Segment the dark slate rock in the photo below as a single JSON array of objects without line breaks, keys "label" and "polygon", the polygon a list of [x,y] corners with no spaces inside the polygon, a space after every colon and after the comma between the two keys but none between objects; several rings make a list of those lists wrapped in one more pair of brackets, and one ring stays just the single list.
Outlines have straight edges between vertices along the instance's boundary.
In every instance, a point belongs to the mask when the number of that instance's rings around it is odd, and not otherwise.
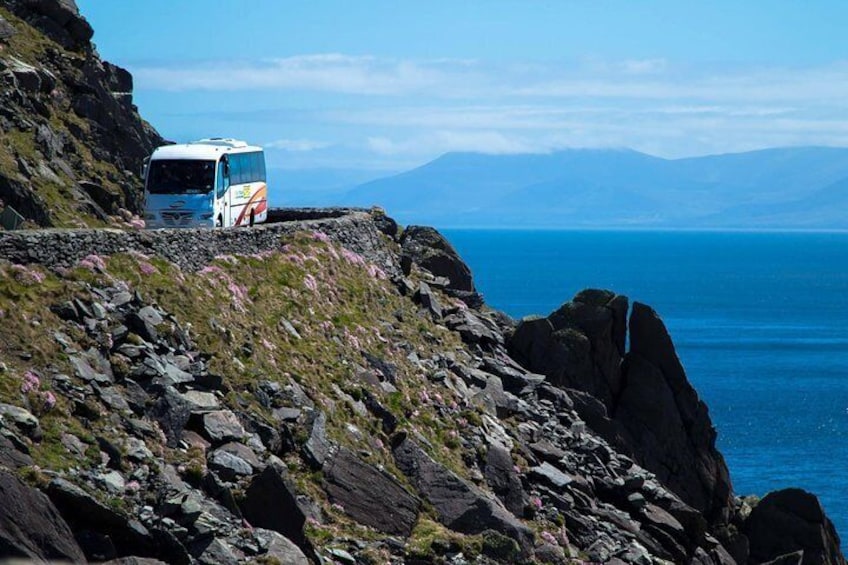
[{"label": "dark slate rock", "polygon": [[6,467],[13,470],[21,467],[33,465],[33,460],[28,454],[18,449],[12,441],[3,435],[0,435],[0,466]]},{"label": "dark slate rock", "polygon": [[102,385],[109,385],[115,382],[111,373],[111,367],[108,373],[95,368],[96,362],[94,365],[90,356],[86,355],[71,355],[69,359],[73,367],[76,376],[86,382],[93,382]]},{"label": "dark slate rock", "polygon": [[560,489],[570,484],[573,479],[549,463],[544,461],[540,466],[532,467],[529,471],[530,475],[538,479],[547,483],[555,488]]},{"label": "dark slate rock", "polygon": [[499,531],[518,542],[523,551],[527,552],[532,546],[533,533],[498,502],[489,498],[481,491],[429,457],[415,442],[407,437],[400,436],[395,438],[393,453],[398,468],[409,478],[421,496],[432,505],[440,522],[449,528],[462,533],[477,534],[489,529]]},{"label": "dark slate rock", "polygon": [[716,434],[706,407],[688,381],[665,326],[657,314],[648,306],[634,302],[630,320],[630,336],[631,350],[623,367],[626,385],[620,396],[615,418],[623,423],[634,440],[633,451],[640,456],[636,460],[650,471],[657,473],[666,486],[692,507],[703,512],[709,521],[726,518],[729,513],[731,490],[729,473],[723,458],[715,446]]},{"label": "dark slate rock", "polygon": [[211,453],[207,460],[208,467],[225,481],[234,481],[243,476],[248,476],[252,474],[254,469],[246,460],[233,453],[221,449],[217,449]]},{"label": "dark slate rock", "polygon": [[803,550],[803,557],[801,561],[804,565],[823,564],[842,564],[846,562],[840,550],[840,540],[832,523],[826,515],[817,497],[801,489],[791,488],[770,493],[757,504],[744,524],[744,531],[748,537],[750,545],[750,561],[755,562],[763,562],[780,559],[790,559],[785,555]]},{"label": "dark slate rock", "polygon": [[[106,506],[80,488],[64,479],[56,478],[51,481],[47,488],[47,494],[59,510],[77,537],[86,536],[88,532],[107,536],[116,549],[118,556],[133,555],[148,557],[161,557],[157,542],[147,529],[137,521]],[[91,554],[83,547],[87,557],[94,560],[96,556]]]},{"label": "dark slate rock", "polygon": [[[34,415],[24,408],[4,403],[0,403],[0,422],[4,422],[7,424],[11,424],[21,432],[34,441],[40,441],[43,434],[39,421]],[[9,437],[10,441],[13,438]]]},{"label": "dark slate rock", "polygon": [[79,313],[72,301],[67,301],[51,306],[50,310],[60,318],[64,320],[73,321],[78,321],[80,318]]},{"label": "dark slate rock", "polygon": [[313,555],[314,551],[304,534],[303,529],[307,516],[299,504],[295,488],[289,481],[283,468],[270,465],[253,478],[241,501],[241,511],[246,520],[252,525],[278,532],[293,542],[307,555]]},{"label": "dark slate rock", "polygon": [[503,360],[490,357],[483,357],[483,369],[488,372],[500,377],[505,390],[511,393],[519,395],[528,394],[540,386],[545,379],[544,375],[528,372],[510,360]]},{"label": "dark slate rock", "polygon": [[151,418],[158,422],[167,440],[167,446],[173,448],[178,446],[182,432],[189,421],[191,414],[191,405],[186,402],[177,391],[169,388],[165,392],[151,407],[148,414]]},{"label": "dark slate rock", "polygon": [[393,434],[398,425],[398,419],[393,413],[380,402],[378,398],[367,389],[363,389],[363,402],[370,413],[381,420],[382,430],[387,434]]},{"label": "dark slate rock", "polygon": [[197,562],[206,565],[237,565],[241,561],[230,545],[220,538],[211,538],[205,537],[195,541],[188,546],[189,552],[196,558]]},{"label": "dark slate rock", "polygon": [[255,539],[258,541],[264,557],[269,560],[276,559],[278,563],[289,565],[309,565],[309,561],[301,549],[287,538],[278,532],[261,528],[254,528],[253,534]]},{"label": "dark slate rock", "polygon": [[207,413],[202,416],[203,433],[215,444],[218,444],[234,440],[239,440],[245,437],[246,433],[237,416],[232,412],[228,410],[220,410]]},{"label": "dark slate rock", "polygon": [[147,342],[154,343],[158,340],[159,335],[156,327],[163,322],[162,317],[153,307],[145,306],[137,312],[132,312],[126,316],[125,323],[130,330],[138,335]]},{"label": "dark slate rock", "polygon": [[363,351],[363,356],[366,360],[370,368],[378,372],[382,379],[380,380],[386,380],[393,384],[397,384],[398,368],[395,364],[387,361],[370,353]]},{"label": "dark slate rock", "polygon": [[488,448],[485,460],[484,476],[488,485],[508,510],[518,517],[523,516],[526,498],[520,478],[515,469],[515,464],[508,450],[498,445],[492,444]]},{"label": "dark slate rock", "polygon": [[442,307],[429,285],[422,281],[419,284],[418,290],[413,298],[423,306],[430,314],[434,320],[440,320],[442,317]]},{"label": "dark slate rock", "polygon": [[324,466],[324,488],[332,502],[340,504],[346,513],[358,522],[374,528],[384,533],[406,537],[410,534],[417,518],[421,503],[405,490],[403,486],[392,476],[364,462],[348,449],[341,448],[327,460]]},{"label": "dark slate rock", "polygon": [[326,417],[323,412],[318,411],[313,413],[308,424],[310,431],[309,437],[303,446],[303,454],[308,463],[315,469],[321,469],[333,447],[326,435]]},{"label": "dark slate rock", "polygon": [[122,557],[103,562],[101,565],[167,565],[167,563],[158,559],[141,557],[129,556],[131,557]]},{"label": "dark slate rock", "polygon": [[0,554],[6,558],[14,557],[39,561],[55,561],[84,562],[85,556],[76,541],[70,528],[48,497],[39,491],[25,484],[13,474],[4,470],[0,470],[0,496],[4,502],[0,506]]},{"label": "dark slate rock", "polygon": [[410,257],[416,264],[437,276],[447,277],[450,281],[449,288],[465,291],[475,291],[470,269],[461,259],[451,244],[437,231],[431,227],[415,226],[408,226],[404,231],[401,238],[401,242],[403,254]]},{"label": "dark slate rock", "polygon": [[462,309],[444,317],[444,323],[450,329],[459,333],[465,343],[485,345],[499,345],[503,343],[503,338],[497,327],[492,323],[482,318],[469,309]]}]

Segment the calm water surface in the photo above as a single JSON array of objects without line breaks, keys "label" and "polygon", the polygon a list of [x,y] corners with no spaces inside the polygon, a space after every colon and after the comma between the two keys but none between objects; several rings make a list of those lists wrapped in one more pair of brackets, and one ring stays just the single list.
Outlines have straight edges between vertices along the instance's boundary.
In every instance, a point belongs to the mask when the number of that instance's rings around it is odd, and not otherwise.
[{"label": "calm water surface", "polygon": [[607,288],[653,306],[665,320],[691,381],[707,404],[719,434],[718,444],[729,466],[736,493],[755,494],[794,485],[818,494],[844,542],[848,537],[848,249],[848,233],[768,233],[443,230],[474,272],[475,281],[489,304],[517,318],[529,314],[547,314],[584,287]]}]

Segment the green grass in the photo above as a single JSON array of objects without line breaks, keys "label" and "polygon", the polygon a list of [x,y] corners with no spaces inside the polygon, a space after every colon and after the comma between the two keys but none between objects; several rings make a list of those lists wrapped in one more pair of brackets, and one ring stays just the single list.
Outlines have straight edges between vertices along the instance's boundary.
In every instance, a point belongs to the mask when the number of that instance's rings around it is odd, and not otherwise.
[{"label": "green grass", "polygon": [[[348,261],[337,247],[301,233],[285,240],[281,251],[254,257],[225,257],[216,259],[211,267],[195,273],[185,272],[167,261],[138,254],[121,254],[106,258],[106,273],[79,267],[71,270],[62,279],[39,270],[45,279],[39,284],[19,280],[12,266],[0,266],[0,309],[9,309],[0,327],[0,341],[5,340],[0,356],[9,368],[9,378],[0,379],[0,394],[5,401],[21,403],[20,377],[26,369],[69,371],[67,356],[61,352],[52,335],[58,330],[68,334],[83,349],[91,345],[90,338],[53,315],[48,307],[76,295],[85,301],[91,287],[110,287],[121,282],[170,314],[190,336],[198,350],[210,356],[210,372],[223,376],[230,391],[223,401],[230,407],[249,411],[268,422],[274,422],[252,393],[261,380],[298,381],[327,418],[327,435],[357,453],[368,452],[367,462],[380,466],[412,490],[406,477],[395,466],[379,418],[357,412],[345,398],[361,399],[367,389],[399,419],[399,428],[426,438],[430,455],[463,478],[469,475],[459,436],[481,421],[475,408],[463,408],[444,385],[430,382],[424,371],[406,358],[411,348],[422,359],[463,348],[457,335],[433,323],[387,281],[376,280],[366,265]],[[44,440],[33,448],[33,457],[43,468],[93,467],[98,463],[99,451],[93,446],[81,457],[69,457],[60,440],[63,430],[73,434],[92,446],[94,435],[104,435],[120,445],[121,430],[114,416],[85,423],[74,415],[68,402],[60,395],[56,409],[43,417]],[[307,530],[312,541],[355,535],[366,540],[379,534],[350,520],[345,514],[331,508],[323,492],[321,474],[310,471],[295,454],[284,459],[300,492],[320,502],[330,522]],[[356,375],[370,370],[362,352],[369,352],[397,366],[397,392],[386,393]],[[150,448],[172,463],[185,469],[187,480],[199,480],[205,464],[202,454],[150,444]],[[425,505],[415,551],[426,551],[427,535],[447,536],[443,528],[433,533],[434,511]],[[472,554],[479,554],[481,539],[450,534]],[[20,348],[34,352],[31,360],[24,362],[10,354]],[[295,326],[302,339],[297,339],[280,325],[284,318]],[[92,410],[106,410],[92,396]],[[170,331],[167,321],[160,329],[166,337]],[[252,345],[252,354],[244,352],[246,342]]]}]

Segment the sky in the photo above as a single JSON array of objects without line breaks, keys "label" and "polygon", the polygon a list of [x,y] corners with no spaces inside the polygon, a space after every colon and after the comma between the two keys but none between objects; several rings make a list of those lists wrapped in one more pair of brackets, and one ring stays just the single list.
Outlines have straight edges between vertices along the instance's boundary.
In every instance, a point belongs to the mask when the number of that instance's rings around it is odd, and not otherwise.
[{"label": "sky", "polygon": [[135,78],[135,101],[141,113],[168,139],[179,142],[210,136],[236,137],[265,146],[269,165],[283,168],[396,171],[410,169],[451,150],[496,153],[548,152],[573,147],[630,148],[669,158],[795,145],[848,146],[848,38],[843,23],[848,20],[848,3],[841,0],[799,1],[506,0],[420,1],[147,0],[143,3],[107,0],[76,0],[95,30],[94,41],[102,58],[129,69]]}]

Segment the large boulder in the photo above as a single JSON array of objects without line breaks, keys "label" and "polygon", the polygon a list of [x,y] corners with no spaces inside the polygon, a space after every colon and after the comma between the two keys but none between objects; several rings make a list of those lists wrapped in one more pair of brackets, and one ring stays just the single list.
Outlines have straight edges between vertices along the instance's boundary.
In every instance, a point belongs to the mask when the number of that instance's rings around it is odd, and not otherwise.
[{"label": "large boulder", "polygon": [[358,522],[374,528],[381,532],[393,535],[408,536],[416,522],[421,502],[409,493],[394,477],[364,462],[348,449],[341,448],[324,463],[324,487],[331,501],[342,506],[345,512]]},{"label": "large boulder", "polygon": [[160,553],[161,548],[154,533],[150,532],[140,522],[113,509],[100,502],[81,488],[62,478],[54,478],[47,487],[47,493],[68,523],[89,559],[96,560],[105,560],[122,556],[163,557]]},{"label": "large boulder", "polygon": [[85,556],[76,541],[69,527],[49,498],[39,491],[28,486],[9,471],[0,470],[0,497],[4,501],[0,506],[0,557],[28,559],[35,561],[64,561],[78,563],[85,562]]},{"label": "large boulder", "polygon": [[449,280],[445,290],[474,307],[481,305],[482,300],[477,292],[473,282],[471,271],[445,237],[433,228],[422,226],[408,226],[404,231],[401,238],[402,254],[402,265],[408,265],[414,263],[438,277],[443,277]]},{"label": "large boulder", "polygon": [[304,527],[307,517],[299,502],[294,485],[289,481],[286,471],[282,466],[268,465],[263,471],[254,477],[240,503],[240,509],[245,519],[252,525],[278,532],[293,542],[307,555],[313,555],[314,551],[304,533]]},{"label": "large boulder", "polygon": [[533,535],[531,530],[516,518],[496,499],[485,494],[480,489],[464,480],[448,469],[435,461],[412,439],[400,434],[394,441],[393,454],[397,466],[410,480],[420,495],[430,503],[435,511],[439,521],[452,530],[468,534],[479,534],[490,529],[497,531],[515,540],[526,553],[532,545]]},{"label": "large boulder", "polygon": [[801,489],[791,488],[770,493],[757,504],[744,524],[744,530],[749,540],[750,548],[750,562],[760,563],[777,560],[790,554],[795,554],[796,562],[800,552],[800,563],[807,565],[841,565],[846,563],[840,549],[840,540],[833,525],[826,515],[817,497]]}]

